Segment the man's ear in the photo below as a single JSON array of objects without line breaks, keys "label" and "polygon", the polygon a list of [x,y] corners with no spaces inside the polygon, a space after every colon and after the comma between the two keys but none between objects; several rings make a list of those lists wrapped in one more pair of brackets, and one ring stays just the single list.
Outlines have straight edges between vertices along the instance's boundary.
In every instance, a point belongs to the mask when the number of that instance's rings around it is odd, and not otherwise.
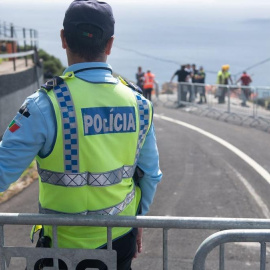
[{"label": "man's ear", "polygon": [[105,49],[105,53],[106,55],[110,55],[114,39],[114,37],[111,37],[108,41]]},{"label": "man's ear", "polygon": [[62,47],[63,49],[67,49],[67,44],[66,39],[64,33],[64,29],[61,29],[60,34],[61,39],[62,43]]}]

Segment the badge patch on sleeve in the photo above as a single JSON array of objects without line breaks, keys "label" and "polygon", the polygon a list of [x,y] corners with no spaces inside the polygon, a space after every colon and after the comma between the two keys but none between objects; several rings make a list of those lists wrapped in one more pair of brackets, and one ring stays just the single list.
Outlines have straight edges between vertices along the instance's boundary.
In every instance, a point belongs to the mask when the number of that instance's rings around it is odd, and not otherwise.
[{"label": "badge patch on sleeve", "polygon": [[14,119],[10,124],[9,127],[9,129],[12,133],[19,129],[20,127],[15,121]]},{"label": "badge patch on sleeve", "polygon": [[81,109],[82,113],[83,122],[84,128],[84,136],[91,135],[103,134],[112,133],[121,133],[136,132],[136,124],[135,109],[132,107],[98,107],[96,108],[85,108]]},{"label": "badge patch on sleeve", "polygon": [[28,118],[30,115],[29,110],[28,112],[27,104],[25,104],[19,109],[19,113]]}]

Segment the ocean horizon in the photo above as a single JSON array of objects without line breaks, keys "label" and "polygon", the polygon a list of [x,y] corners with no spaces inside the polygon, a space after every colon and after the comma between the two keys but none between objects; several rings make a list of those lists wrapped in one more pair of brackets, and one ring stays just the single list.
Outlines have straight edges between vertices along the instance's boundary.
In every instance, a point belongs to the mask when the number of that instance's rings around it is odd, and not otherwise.
[{"label": "ocean horizon", "polygon": [[[176,70],[183,64],[194,64],[198,66],[203,66],[206,72],[206,83],[212,84],[216,83],[216,76],[222,65],[229,64],[231,73],[234,80],[238,79],[242,72],[246,69],[253,79],[253,85],[270,86],[270,77],[267,73],[270,69],[270,36],[269,32],[270,26],[270,16],[264,6],[248,4],[237,10],[229,6],[211,5],[211,1],[205,1],[209,4],[187,5],[189,4],[178,5],[173,1],[174,5],[165,5],[159,2],[146,5],[135,2],[107,1],[112,5],[116,22],[114,46],[107,62],[111,65],[115,72],[130,80],[135,80],[135,74],[139,65],[145,71],[149,69],[156,75],[156,79],[160,85],[169,81]],[[33,2],[25,5],[22,1],[17,0],[10,2],[6,0],[0,0],[0,21],[14,24],[16,26],[36,29],[39,33],[39,47],[60,59],[63,65],[67,66],[65,51],[61,48],[60,37],[60,32],[65,11],[68,5],[66,1]],[[264,0],[258,0],[266,5]]]}]

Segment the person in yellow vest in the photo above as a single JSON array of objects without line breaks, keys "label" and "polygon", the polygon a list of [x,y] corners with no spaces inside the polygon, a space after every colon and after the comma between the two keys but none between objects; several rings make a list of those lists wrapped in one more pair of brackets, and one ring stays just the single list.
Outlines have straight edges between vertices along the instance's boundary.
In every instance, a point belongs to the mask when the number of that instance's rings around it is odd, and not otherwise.
[{"label": "person in yellow vest", "polygon": [[[66,53],[69,66],[61,77],[55,77],[26,99],[7,129],[0,144],[0,192],[6,190],[12,182],[16,181],[32,161],[36,157],[39,179],[39,212],[43,214],[111,215],[127,216],[146,215],[153,200],[157,185],[162,177],[159,165],[159,158],[153,122],[153,109],[151,103],[138,92],[138,88],[120,78],[113,77],[111,66],[106,63],[114,41],[114,19],[112,9],[107,3],[95,0],[79,1],[72,2],[66,12],[61,33],[62,46]],[[66,227],[58,227],[58,247],[63,248],[74,248],[89,249],[106,248],[107,240],[106,228],[96,227]],[[117,253],[117,270],[131,270],[131,262],[142,249],[142,228],[112,228],[113,248]],[[50,247],[53,238],[51,226],[42,226],[37,246]],[[108,269],[105,265],[95,261],[86,260],[75,269],[98,268],[103,270]],[[52,265],[52,259],[38,261],[35,270]],[[60,269],[67,269],[65,261],[60,260]],[[37,227],[33,227],[32,234],[36,231]]]},{"label": "person in yellow vest", "polygon": [[155,76],[150,70],[146,70],[148,71],[144,74],[144,78],[143,93],[144,97],[151,101],[151,95],[155,85]]},{"label": "person in yellow vest", "polygon": [[225,96],[227,92],[227,88],[228,87],[224,86],[229,84],[229,81],[232,85],[233,83],[230,72],[229,73],[230,66],[228,65],[223,65],[220,71],[218,72],[217,77],[217,84],[221,86],[218,86],[216,95],[218,98],[218,103],[220,104],[225,103]]}]

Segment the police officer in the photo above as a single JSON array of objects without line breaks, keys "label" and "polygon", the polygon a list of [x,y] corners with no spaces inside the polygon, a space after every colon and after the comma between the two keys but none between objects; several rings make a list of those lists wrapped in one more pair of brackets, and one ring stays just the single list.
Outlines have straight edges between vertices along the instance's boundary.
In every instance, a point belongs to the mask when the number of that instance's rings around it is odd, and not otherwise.
[{"label": "police officer", "polygon": [[[48,82],[35,93],[27,98],[7,129],[0,144],[0,191],[6,190],[11,183],[18,179],[34,158],[36,158],[38,168],[40,189],[39,206],[40,213],[52,214],[54,213],[134,216],[138,214],[146,214],[153,199],[157,185],[162,176],[159,166],[159,158],[154,129],[152,104],[136,91],[136,87],[118,78],[113,77],[111,66],[106,63],[107,57],[111,52],[114,36],[114,19],[111,7],[106,3],[95,0],[81,1],[72,1],[66,12],[61,33],[62,46],[66,51],[69,66],[61,77],[56,77]],[[91,227],[59,227],[58,232],[58,245],[63,248],[82,248],[86,249],[105,248],[107,239],[106,229]],[[130,269],[132,260],[142,249],[142,229],[124,228],[112,228],[113,247],[117,252],[117,269]],[[50,243],[52,237],[51,226],[43,226],[40,237]],[[87,264],[75,269],[95,268],[106,269],[106,265]],[[134,177],[136,168],[140,172],[135,184]],[[60,262],[60,269],[67,269],[64,262]]]},{"label": "police officer", "polygon": [[228,85],[230,81],[232,85],[233,83],[230,72],[229,73],[230,66],[228,65],[223,65],[220,71],[218,72],[217,77],[218,90],[216,95],[218,98],[218,103],[221,104],[225,103],[225,96],[228,90],[226,86],[227,85]]}]

